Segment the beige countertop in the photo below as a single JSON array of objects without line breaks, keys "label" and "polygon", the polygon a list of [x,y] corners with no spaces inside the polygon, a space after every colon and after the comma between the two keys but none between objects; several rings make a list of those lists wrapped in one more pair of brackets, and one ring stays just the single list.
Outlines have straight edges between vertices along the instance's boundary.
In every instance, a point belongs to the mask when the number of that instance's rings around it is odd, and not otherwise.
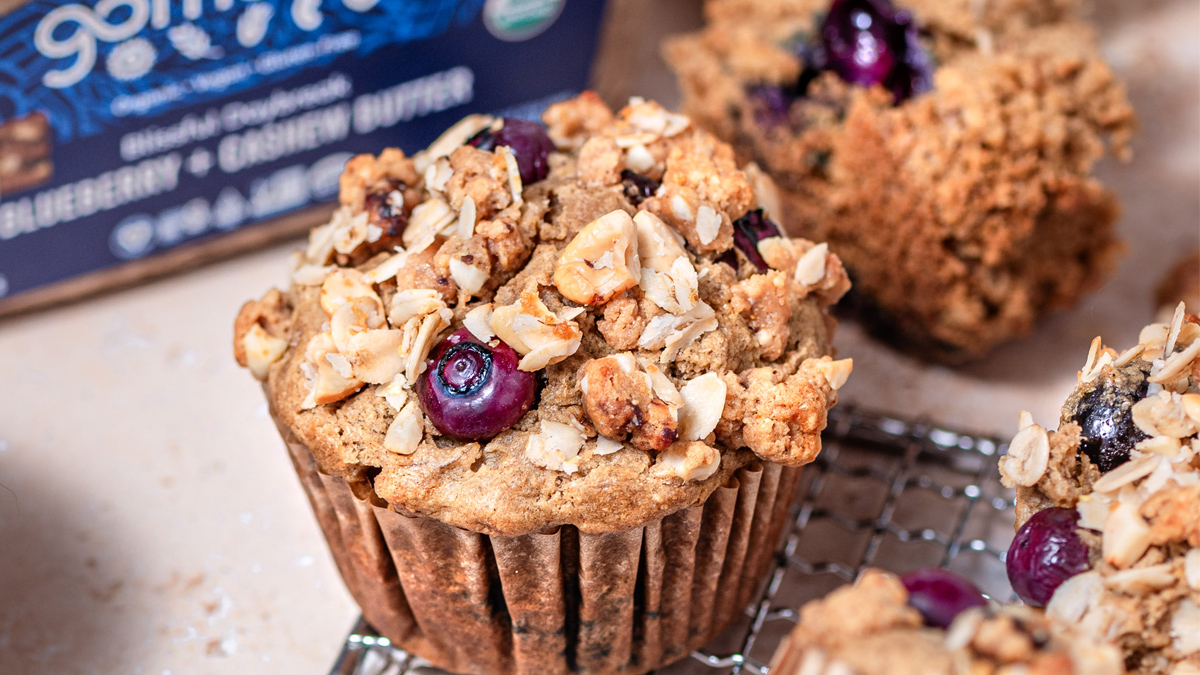
[{"label": "beige countertop", "polygon": [[[43,312],[0,321],[0,380],[4,405],[0,418],[0,673],[327,673],[357,612],[338,577],[256,383],[230,357],[231,321],[242,301],[284,281],[291,243],[134,289]],[[855,372],[842,397],[864,406],[1008,436],[1022,407],[1050,427],[1095,334],[1119,346],[1129,345],[1153,314],[1152,289],[1174,260],[1200,244],[1200,40],[1200,5],[1193,0],[1160,0],[1138,3],[1103,0],[1097,16],[1108,56],[1125,77],[1143,122],[1131,165],[1105,164],[1101,170],[1126,205],[1120,227],[1131,246],[1116,278],[1074,310],[1048,319],[1032,336],[1005,346],[985,361],[957,371],[924,366],[870,342],[854,325],[844,326],[837,340],[843,354],[855,358]],[[659,68],[631,78],[628,85],[669,101],[675,98]]]}]

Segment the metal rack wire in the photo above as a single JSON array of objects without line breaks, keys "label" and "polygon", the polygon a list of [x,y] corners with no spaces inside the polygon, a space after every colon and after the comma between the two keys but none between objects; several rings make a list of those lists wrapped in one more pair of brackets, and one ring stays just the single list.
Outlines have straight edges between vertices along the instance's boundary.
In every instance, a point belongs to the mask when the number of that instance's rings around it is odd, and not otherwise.
[{"label": "metal rack wire", "polygon": [[[867,567],[877,567],[900,573],[928,565],[949,568],[973,580],[987,594],[1001,600],[1013,599],[1004,575],[1004,552],[1012,539],[1013,495],[998,482],[997,460],[1007,445],[995,438],[964,433],[921,420],[909,420],[842,405],[831,412],[821,455],[805,472],[793,510],[794,517],[758,599],[738,622],[711,644],[661,671],[660,675],[763,675],[777,645],[797,621],[796,607],[854,579]],[[349,634],[330,675],[438,675],[443,672],[394,646],[360,618]]]}]

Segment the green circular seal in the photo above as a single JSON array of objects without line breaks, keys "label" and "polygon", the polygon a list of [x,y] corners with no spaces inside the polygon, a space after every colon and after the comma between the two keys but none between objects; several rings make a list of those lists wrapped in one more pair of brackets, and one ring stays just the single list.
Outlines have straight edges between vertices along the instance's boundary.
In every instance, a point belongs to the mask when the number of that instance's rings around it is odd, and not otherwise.
[{"label": "green circular seal", "polygon": [[488,31],[499,39],[507,41],[523,41],[542,33],[557,19],[565,6],[566,0],[487,0],[483,9],[483,21]]}]

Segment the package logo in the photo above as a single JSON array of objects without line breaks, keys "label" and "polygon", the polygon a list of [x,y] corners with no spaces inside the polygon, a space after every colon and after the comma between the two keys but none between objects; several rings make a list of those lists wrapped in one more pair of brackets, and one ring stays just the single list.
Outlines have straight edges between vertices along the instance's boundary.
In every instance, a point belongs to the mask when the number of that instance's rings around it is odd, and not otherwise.
[{"label": "package logo", "polygon": [[512,42],[530,39],[542,33],[552,25],[562,12],[566,0],[487,0],[484,6],[483,13],[484,24],[490,33],[499,39]]}]

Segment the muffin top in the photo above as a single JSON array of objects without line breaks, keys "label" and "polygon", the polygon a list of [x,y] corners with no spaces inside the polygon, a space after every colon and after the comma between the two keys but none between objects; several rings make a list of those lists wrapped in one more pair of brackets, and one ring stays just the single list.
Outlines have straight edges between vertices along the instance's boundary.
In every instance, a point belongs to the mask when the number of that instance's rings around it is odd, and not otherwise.
[{"label": "muffin top", "polygon": [[921,675],[973,673],[1044,675],[1119,675],[1124,672],[1118,651],[1062,624],[1056,624],[1037,611],[1021,606],[983,606],[960,611],[946,627],[930,626],[900,579],[879,570],[867,569],[855,585],[839,588],[824,598],[807,603],[800,611],[800,622],[773,657],[770,672],[780,675]]},{"label": "muffin top", "polygon": [[[1081,17],[1076,1],[1032,2],[1028,0],[751,0],[706,0],[706,27],[700,32],[670,39],[663,50],[684,87],[685,106],[701,125],[734,142],[737,150],[761,163],[785,189],[799,189],[812,180],[830,180],[829,154],[838,152],[838,138],[828,130],[844,124],[876,127],[888,152],[914,156],[907,171],[943,183],[959,180],[958,172],[991,170],[970,152],[995,151],[1021,158],[1034,155],[1038,162],[999,167],[996,183],[1058,172],[1087,173],[1109,144],[1120,157],[1127,157],[1135,120],[1123,87],[1100,56],[1092,29]],[[980,195],[942,195],[943,200],[979,199]],[[1019,193],[1003,197],[1011,203],[1029,197]]]},{"label": "muffin top", "polygon": [[1141,331],[1139,344],[1118,354],[1094,339],[1076,388],[1065,402],[1057,431],[1048,432],[1023,412],[1020,429],[1000,465],[1003,482],[1017,489],[1017,523],[1020,528],[1009,555],[1009,577],[1018,593],[1029,602],[1046,605],[1049,614],[1114,642],[1123,649],[1130,673],[1200,673],[1200,320],[1180,303],[1169,323],[1151,324]]},{"label": "muffin top", "polygon": [[285,437],[309,448],[324,472],[345,478],[362,498],[480,532],[513,536],[570,523],[589,533],[628,529],[698,503],[756,458],[793,466],[810,462],[818,452],[828,410],[851,365],[828,357],[834,323],[825,310],[849,288],[841,263],[821,244],[783,237],[773,221],[773,185],[752,167],[739,171],[729,147],[656,104],[636,99],[615,115],[593,93],[549,106],[539,123],[477,115],[467,117],[412,158],[395,148],[351,159],[340,180],[340,206],[329,223],[313,230],[286,292],[274,291],[243,306],[235,327],[235,356],[264,382],[271,410]]}]

